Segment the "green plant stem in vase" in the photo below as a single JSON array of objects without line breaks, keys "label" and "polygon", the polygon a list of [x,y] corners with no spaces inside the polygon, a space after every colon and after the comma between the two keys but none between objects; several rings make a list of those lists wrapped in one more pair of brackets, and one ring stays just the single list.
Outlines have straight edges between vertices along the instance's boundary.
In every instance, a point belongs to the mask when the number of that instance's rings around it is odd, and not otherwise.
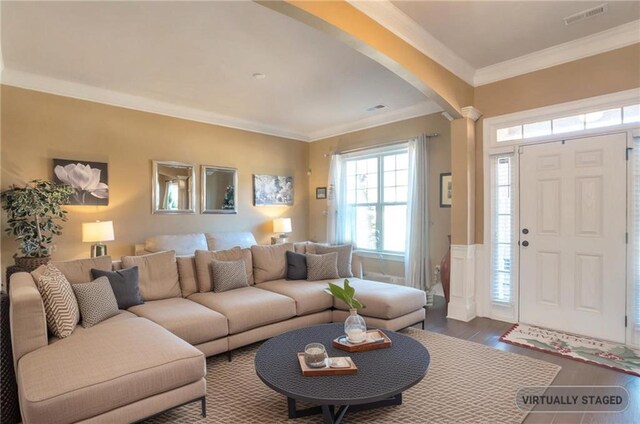
[{"label": "green plant stem in vase", "polygon": [[356,311],[366,307],[355,298],[355,289],[349,283],[348,279],[345,279],[342,287],[329,282],[329,287],[325,291],[338,299],[343,301],[349,308],[350,314],[345,321],[344,327],[347,338],[350,343],[363,343],[366,339],[366,324],[364,320]]},{"label": "green plant stem in vase", "polygon": [[73,193],[73,189],[69,186],[41,180],[32,180],[23,187],[19,187],[14,185],[0,194],[0,200],[3,208],[7,213],[7,227],[5,231],[8,235],[13,236],[19,244],[20,252],[25,256],[21,258],[14,254],[15,262],[23,267],[32,267],[19,260],[26,258],[34,258],[36,264],[44,262],[50,257],[53,244],[53,238],[62,234],[62,227],[58,222],[67,220],[67,212],[63,210],[61,206],[67,203],[69,198]]}]

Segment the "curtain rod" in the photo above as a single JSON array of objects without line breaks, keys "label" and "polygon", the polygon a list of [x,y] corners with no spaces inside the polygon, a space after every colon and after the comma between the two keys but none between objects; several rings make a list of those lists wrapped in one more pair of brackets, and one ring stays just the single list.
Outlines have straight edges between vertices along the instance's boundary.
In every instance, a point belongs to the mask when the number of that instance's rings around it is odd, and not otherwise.
[{"label": "curtain rod", "polygon": [[[384,147],[388,147],[407,143],[410,140],[407,139],[403,140],[398,140],[386,143],[378,144],[356,148],[339,151],[335,151],[328,153],[324,154],[325,158],[333,155],[340,154],[344,154],[367,150]],[[425,134],[425,136],[431,138],[439,136],[439,133],[433,133],[429,134]]]}]

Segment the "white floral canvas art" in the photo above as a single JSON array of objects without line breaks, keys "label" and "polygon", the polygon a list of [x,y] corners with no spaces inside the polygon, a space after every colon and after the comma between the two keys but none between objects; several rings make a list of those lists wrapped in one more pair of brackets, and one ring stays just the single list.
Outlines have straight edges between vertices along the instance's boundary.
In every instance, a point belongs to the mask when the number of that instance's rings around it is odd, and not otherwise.
[{"label": "white floral canvas art", "polygon": [[288,176],[254,175],[254,203],[256,206],[293,205],[293,177]]},{"label": "white floral canvas art", "polygon": [[70,198],[69,205],[108,205],[109,197],[108,174],[108,164],[100,162],[91,162],[60,159],[53,159],[54,182],[69,185],[74,189],[74,193]]}]

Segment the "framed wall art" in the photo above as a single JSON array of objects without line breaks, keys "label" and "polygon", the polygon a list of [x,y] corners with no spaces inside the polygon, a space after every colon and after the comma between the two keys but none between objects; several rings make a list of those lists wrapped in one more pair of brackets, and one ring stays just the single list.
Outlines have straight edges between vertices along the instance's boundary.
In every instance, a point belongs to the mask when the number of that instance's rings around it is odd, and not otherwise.
[{"label": "framed wall art", "polygon": [[253,175],[254,185],[254,206],[289,206],[293,205],[294,199],[294,194],[293,177],[289,176]]},{"label": "framed wall art", "polygon": [[92,162],[77,160],[57,159],[53,159],[53,179],[56,183],[69,185],[74,189],[74,193],[69,200],[69,205],[91,205],[106,206],[109,202],[108,164],[101,162]]},{"label": "framed wall art", "polygon": [[451,173],[440,173],[440,207],[451,207],[452,201],[452,178]]}]

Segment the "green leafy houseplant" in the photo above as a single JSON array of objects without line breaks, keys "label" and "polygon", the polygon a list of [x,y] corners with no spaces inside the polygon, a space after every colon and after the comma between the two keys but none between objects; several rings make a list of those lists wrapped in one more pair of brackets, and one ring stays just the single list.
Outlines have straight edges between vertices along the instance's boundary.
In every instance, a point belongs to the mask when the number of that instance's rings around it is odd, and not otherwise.
[{"label": "green leafy houseplant", "polygon": [[324,291],[339,299],[349,306],[350,309],[362,309],[366,307],[355,298],[355,289],[349,283],[348,279],[345,279],[342,287],[332,283],[328,283],[328,288]]},{"label": "green leafy houseplant", "polygon": [[27,183],[24,187],[12,186],[0,194],[0,200],[3,208],[7,213],[7,227],[5,231],[8,235],[13,236],[20,245],[20,252],[27,258],[48,258],[51,254],[54,236],[61,235],[62,226],[57,221],[67,221],[66,212],[60,206],[67,203],[74,190],[69,186],[41,180],[34,180]]}]

